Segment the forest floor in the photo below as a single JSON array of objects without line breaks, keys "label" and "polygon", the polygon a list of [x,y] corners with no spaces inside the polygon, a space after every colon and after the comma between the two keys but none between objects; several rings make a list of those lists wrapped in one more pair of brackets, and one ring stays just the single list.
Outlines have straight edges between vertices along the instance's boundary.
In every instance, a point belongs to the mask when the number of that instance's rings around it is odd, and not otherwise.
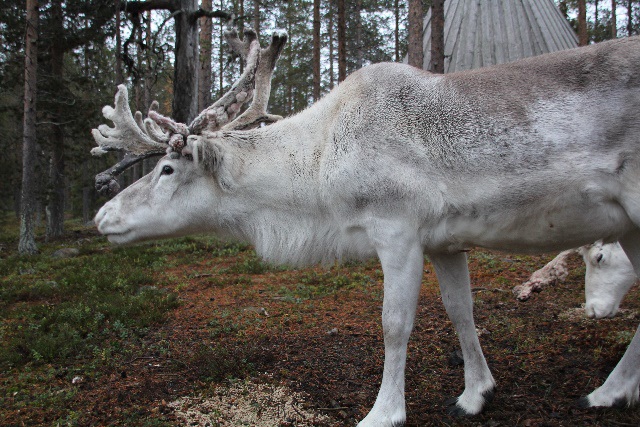
[{"label": "forest floor", "polygon": [[[24,360],[7,357],[0,374],[0,426],[245,426],[354,426],[373,405],[381,378],[384,352],[380,319],[382,296],[382,273],[378,262],[353,263],[329,268],[290,269],[268,266],[257,259],[250,246],[225,244],[206,238],[183,239],[178,243],[155,242],[127,249],[114,248],[90,229],[81,229],[44,247],[43,254],[29,260],[15,258],[12,241],[0,242],[0,262],[9,261],[22,269],[30,262],[42,269],[43,258],[59,246],[80,246],[80,258],[92,263],[99,257],[121,253],[134,260],[161,253],[162,266],[148,262],[152,285],[176,296],[178,302],[140,334],[122,333],[89,350],[81,350],[64,357],[34,358],[25,353]],[[640,409],[578,409],[575,401],[602,383],[621,357],[640,320],[640,290],[636,285],[625,299],[617,318],[595,321],[584,318],[580,305],[584,302],[584,266],[578,257],[571,259],[571,272],[567,281],[545,289],[526,302],[518,302],[510,291],[555,255],[527,256],[472,250],[469,255],[476,324],[487,360],[499,387],[493,401],[480,416],[458,418],[448,415],[445,401],[463,391],[463,367],[457,353],[458,341],[442,305],[434,272],[426,261],[416,323],[409,345],[406,384],[407,426],[640,426]],[[48,304],[51,311],[61,302],[51,295],[47,300],[24,298],[4,303],[0,336],[6,342],[25,329],[17,326],[27,318],[16,313],[27,305]],[[30,285],[7,267],[0,278],[15,287]]]}]

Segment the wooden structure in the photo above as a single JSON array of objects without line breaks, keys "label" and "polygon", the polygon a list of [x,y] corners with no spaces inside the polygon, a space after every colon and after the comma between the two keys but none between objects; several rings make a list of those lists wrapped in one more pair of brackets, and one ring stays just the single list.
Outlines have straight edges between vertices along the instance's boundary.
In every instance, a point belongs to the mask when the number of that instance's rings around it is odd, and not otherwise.
[{"label": "wooden structure", "polygon": [[[445,44],[445,73],[470,69],[513,61],[523,58],[560,50],[577,47],[578,41],[576,34],[552,0],[446,0],[444,4],[445,12],[444,40]],[[424,18],[423,36],[424,58],[423,69],[429,69],[431,54],[431,9]]]}]

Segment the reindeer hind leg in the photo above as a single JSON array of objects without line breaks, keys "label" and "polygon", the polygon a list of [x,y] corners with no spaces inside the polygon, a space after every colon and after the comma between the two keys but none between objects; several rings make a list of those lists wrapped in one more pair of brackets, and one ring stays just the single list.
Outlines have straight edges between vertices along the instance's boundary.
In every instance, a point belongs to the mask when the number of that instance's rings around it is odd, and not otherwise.
[{"label": "reindeer hind leg", "polygon": [[457,398],[446,401],[450,406],[450,413],[457,416],[474,415],[480,413],[483,409],[493,398],[496,386],[483,354],[475,327],[473,315],[473,304],[466,254],[461,252],[456,254],[447,254],[429,255],[437,275],[440,286],[442,298],[447,313],[458,335],[462,350],[464,362],[465,391]]}]

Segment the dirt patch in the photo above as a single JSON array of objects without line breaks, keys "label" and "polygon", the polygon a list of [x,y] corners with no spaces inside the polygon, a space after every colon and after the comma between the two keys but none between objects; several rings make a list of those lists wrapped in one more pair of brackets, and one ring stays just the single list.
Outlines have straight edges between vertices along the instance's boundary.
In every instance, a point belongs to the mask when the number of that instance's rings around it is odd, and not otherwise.
[{"label": "dirt patch", "polygon": [[[248,251],[235,256],[206,258],[173,268],[159,282],[179,295],[180,305],[163,324],[151,328],[134,353],[111,358],[111,364],[94,375],[75,385],[77,391],[64,405],[77,416],[71,426],[155,426],[196,425],[307,426],[330,427],[353,426],[367,414],[375,401],[382,374],[384,346],[380,320],[382,301],[382,272],[378,263],[351,264],[330,269],[237,271],[247,264]],[[476,325],[487,360],[499,387],[494,400],[481,415],[460,419],[448,415],[446,400],[464,391],[463,367],[455,356],[459,342],[442,304],[434,271],[426,262],[417,316],[408,351],[406,383],[407,426],[525,426],[529,427],[600,426],[640,426],[640,409],[579,409],[575,400],[601,385],[620,359],[637,327],[638,318],[627,313],[640,311],[640,287],[634,287],[624,301],[621,316],[603,321],[585,320],[580,304],[584,302],[584,269],[579,260],[572,261],[567,281],[534,294],[528,302],[518,302],[510,291],[553,257],[521,257],[483,251],[469,253]],[[45,410],[35,405],[5,410],[5,426],[54,425],[61,415],[51,408]]]}]

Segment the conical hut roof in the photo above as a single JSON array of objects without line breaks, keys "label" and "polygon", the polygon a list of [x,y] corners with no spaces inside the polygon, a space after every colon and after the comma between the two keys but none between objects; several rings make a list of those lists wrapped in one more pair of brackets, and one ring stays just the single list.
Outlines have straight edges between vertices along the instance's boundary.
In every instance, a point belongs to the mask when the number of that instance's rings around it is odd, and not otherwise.
[{"label": "conical hut roof", "polygon": [[[571,27],[552,0],[446,0],[444,4],[445,14],[444,40],[445,44],[445,73],[470,69],[513,61],[523,58],[570,48],[576,47],[578,42],[576,35]],[[424,49],[424,69],[429,69],[431,54],[431,9],[424,19],[423,45]]]}]

